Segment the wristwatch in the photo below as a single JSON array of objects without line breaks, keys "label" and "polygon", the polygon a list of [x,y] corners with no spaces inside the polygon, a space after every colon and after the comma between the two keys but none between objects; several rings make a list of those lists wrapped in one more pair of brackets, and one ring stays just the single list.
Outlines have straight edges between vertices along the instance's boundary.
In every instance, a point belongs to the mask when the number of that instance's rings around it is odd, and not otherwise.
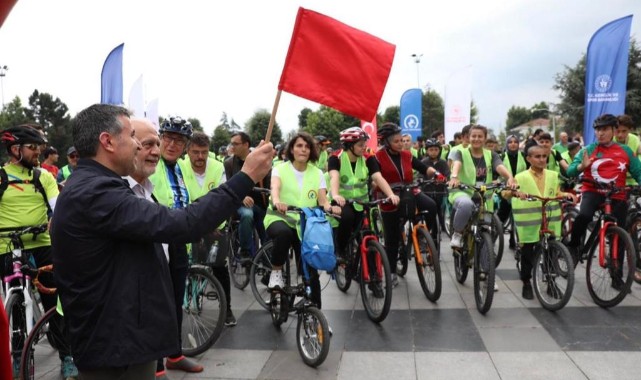
[{"label": "wristwatch", "polygon": [[456,178],[459,176],[456,174],[452,174],[451,173],[450,178]]}]

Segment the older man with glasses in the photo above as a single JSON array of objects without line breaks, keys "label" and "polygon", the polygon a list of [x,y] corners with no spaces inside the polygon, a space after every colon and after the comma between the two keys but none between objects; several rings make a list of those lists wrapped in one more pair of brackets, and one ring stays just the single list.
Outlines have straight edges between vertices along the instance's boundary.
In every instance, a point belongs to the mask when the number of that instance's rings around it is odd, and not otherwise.
[{"label": "older man with glasses", "polygon": [[66,181],[69,177],[78,164],[78,160],[79,156],[74,146],[67,149],[67,156],[68,164],[63,167],[59,172],[56,179],[58,183],[62,183]]}]

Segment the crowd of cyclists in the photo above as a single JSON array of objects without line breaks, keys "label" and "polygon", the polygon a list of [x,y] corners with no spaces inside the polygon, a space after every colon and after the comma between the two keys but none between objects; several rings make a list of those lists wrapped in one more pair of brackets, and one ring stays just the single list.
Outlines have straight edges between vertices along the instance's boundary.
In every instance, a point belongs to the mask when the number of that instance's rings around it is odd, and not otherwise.
[{"label": "crowd of cyclists", "polygon": [[[299,214],[287,212],[288,207],[321,207],[332,219],[338,266],[344,261],[350,236],[363,217],[363,207],[347,200],[387,199],[380,205],[385,250],[392,270],[391,282],[394,287],[399,282],[396,271],[402,228],[398,221],[417,211],[427,211],[427,226],[435,241],[446,222],[445,209],[452,208],[450,246],[455,254],[463,245],[463,232],[472,215],[475,201],[470,190],[461,187],[505,181],[505,190],[499,193],[496,211],[492,192],[486,200],[486,209],[496,213],[503,223],[513,216],[515,227],[510,230],[509,247],[514,250],[518,241],[521,246],[520,278],[523,282],[522,298],[534,299],[531,283],[535,244],[538,240],[541,215],[539,209],[524,201],[528,194],[544,197],[560,196],[577,203],[575,184],[567,178],[582,176],[590,180],[581,185],[581,201],[571,237],[565,241],[575,260],[579,259],[578,249],[583,237],[578,231],[584,231],[604,199],[603,191],[590,181],[614,183],[618,187],[641,182],[640,144],[630,117],[605,114],[593,121],[596,142],[584,146],[579,134],[576,140],[563,131],[557,144],[549,133],[539,129],[522,141],[518,135],[507,136],[504,148],[482,125],[471,124],[456,133],[452,142],[446,144],[443,131],[434,132],[428,139],[418,138],[415,142],[394,123],[384,123],[377,130],[378,146],[376,152],[366,148],[370,136],[357,125],[340,132],[340,146],[332,150],[332,142],[324,136],[315,136],[299,131],[287,142],[274,148],[272,173],[255,184],[255,188],[270,188],[271,194],[256,190],[244,198],[235,216],[239,221],[241,256],[251,266],[256,234],[261,244],[273,241],[272,266],[267,288],[276,289],[284,286],[282,268],[291,246],[300,256]],[[136,194],[172,209],[183,208],[238,173],[254,144],[245,132],[233,132],[229,145],[220,148],[217,153],[209,151],[210,140],[204,133],[194,132],[191,125],[181,117],[164,120],[157,134],[149,131],[150,141],[140,141],[143,154],[139,153],[139,163],[147,168],[146,174],[130,183]],[[0,139],[9,156],[0,181],[0,230],[46,223],[55,216],[56,199],[78,164],[78,153],[74,147],[67,148],[68,165],[57,169],[58,149],[50,146],[41,130],[32,125],[23,125],[0,131]],[[189,262],[189,244],[164,245],[173,283],[179,329],[182,316],[181,304]],[[45,233],[34,238],[23,236],[25,247],[32,255],[37,266],[51,264],[51,238]],[[169,378],[164,367],[199,373],[204,367],[179,353],[158,360],[155,378]],[[419,178],[432,179],[441,184],[441,191],[417,191],[398,193],[393,190],[394,183],[410,184]],[[224,287],[228,303],[226,326],[233,327],[237,322],[231,310],[230,279],[224,262],[213,272]],[[627,193],[621,192],[613,196],[613,212],[620,225],[625,225]],[[78,373],[70,353],[60,353],[61,372],[64,379],[77,379]],[[322,304],[319,274],[313,271],[310,281],[312,302],[320,309]],[[9,273],[10,253],[0,256],[0,276]],[[560,238],[561,217],[555,214],[549,221]],[[42,295],[43,305],[47,309],[56,305],[55,297]],[[621,277],[614,274],[611,287],[622,287]],[[16,357],[11,357],[14,377],[18,371]],[[0,254],[8,245],[7,241],[0,241]],[[212,231],[219,229],[223,226],[212,226]]]}]

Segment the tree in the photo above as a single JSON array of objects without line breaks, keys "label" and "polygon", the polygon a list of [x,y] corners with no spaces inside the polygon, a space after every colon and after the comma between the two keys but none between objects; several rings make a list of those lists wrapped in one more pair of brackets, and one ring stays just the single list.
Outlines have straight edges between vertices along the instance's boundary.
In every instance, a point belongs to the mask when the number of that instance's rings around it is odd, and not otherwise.
[{"label": "tree", "polygon": [[508,110],[505,129],[509,136],[511,129],[518,126],[526,123],[531,120],[531,115],[532,115],[531,111],[527,108],[518,106],[513,106]]},{"label": "tree", "polygon": [[231,137],[231,133],[227,126],[222,124],[215,127],[213,132],[210,143],[210,150],[213,152],[218,153],[220,148],[229,144]]},{"label": "tree", "polygon": [[[585,52],[574,67],[570,67],[566,65],[564,71],[556,74],[554,89],[560,91],[561,102],[556,106],[556,111],[563,119],[565,123],[565,129],[568,131],[582,132],[583,128],[585,92],[586,56]],[[633,37],[630,42],[628,68],[626,96],[625,113],[631,116],[637,123],[641,122],[641,51],[635,39]]]},{"label": "tree", "polygon": [[[271,116],[271,115],[266,109],[261,109],[256,111],[246,124],[245,131],[250,137],[253,146],[256,146],[259,142],[265,138]],[[271,142],[275,145],[282,142],[282,133],[278,123],[275,122],[273,128]]]},{"label": "tree", "polygon": [[307,108],[303,108],[299,114],[298,119],[298,126],[300,129],[304,129],[307,125],[307,118],[309,114],[313,112],[311,109],[306,107]]},{"label": "tree", "polygon": [[[20,125],[28,122],[29,121],[24,111],[20,98],[16,96],[11,102],[6,104],[4,108],[0,113],[0,131],[11,127]],[[0,146],[0,163],[8,162],[8,158],[6,150],[4,146]]]},{"label": "tree", "polygon": [[63,166],[67,164],[66,150],[73,145],[73,141],[71,127],[71,118],[68,112],[68,107],[58,98],[54,99],[52,95],[35,90],[28,98],[28,107],[24,109],[26,117],[31,121],[43,126],[46,135],[50,146],[54,146],[61,153],[59,159],[58,166]]},{"label": "tree", "polygon": [[322,135],[328,138],[335,147],[339,139],[339,132],[353,126],[360,126],[360,121],[350,116],[344,114],[336,110],[326,106],[320,106],[318,111],[310,112],[307,116],[307,126],[303,130],[315,136]]},{"label": "tree", "polygon": [[188,118],[187,121],[192,124],[193,130],[196,131],[202,132],[204,131],[202,126],[200,120],[196,118]]},{"label": "tree", "polygon": [[390,122],[400,125],[400,106],[391,106],[386,108],[382,116],[382,118],[381,123]]},{"label": "tree", "polygon": [[470,123],[475,124],[478,122],[478,116],[479,112],[477,107],[473,100],[471,101],[470,114]]},{"label": "tree", "polygon": [[435,91],[427,90],[422,97],[422,122],[423,120],[422,136],[429,137],[434,132],[438,130],[444,131],[444,102],[440,95]]}]

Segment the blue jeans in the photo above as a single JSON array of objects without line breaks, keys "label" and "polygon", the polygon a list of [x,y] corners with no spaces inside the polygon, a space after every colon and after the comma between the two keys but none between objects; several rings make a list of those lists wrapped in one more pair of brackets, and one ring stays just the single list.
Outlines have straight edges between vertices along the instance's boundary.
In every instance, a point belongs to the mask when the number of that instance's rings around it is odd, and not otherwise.
[{"label": "blue jeans", "polygon": [[246,250],[251,252],[253,248],[253,231],[255,227],[261,241],[264,242],[266,236],[263,221],[267,211],[256,205],[252,207],[240,207],[237,211],[240,221],[238,230],[241,249]]}]

